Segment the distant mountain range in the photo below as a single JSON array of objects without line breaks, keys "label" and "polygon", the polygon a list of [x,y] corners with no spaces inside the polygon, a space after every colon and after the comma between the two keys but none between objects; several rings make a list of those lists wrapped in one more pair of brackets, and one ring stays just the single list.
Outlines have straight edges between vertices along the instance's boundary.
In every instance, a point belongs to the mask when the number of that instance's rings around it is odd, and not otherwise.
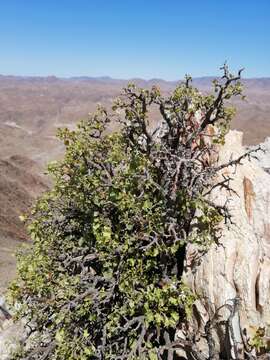
[{"label": "distant mountain range", "polygon": [[[88,77],[58,78],[54,76],[44,77],[34,77],[6,76],[0,75],[0,134],[1,156],[4,157],[21,153],[43,163],[59,155],[62,151],[55,139],[56,128],[63,125],[73,126],[81,118],[85,117],[90,112],[94,110],[99,102],[107,106],[111,106],[112,100],[121,92],[121,88],[131,81],[142,87],[149,87],[155,84],[160,86],[166,95],[176,86],[177,81],[173,82],[157,79],[146,80],[140,79],[121,80],[108,77]],[[247,98],[246,102],[235,101],[238,111],[237,115],[231,126],[245,132],[244,139],[245,143],[253,144],[263,141],[266,136],[270,135],[270,123],[269,119],[270,107],[270,78],[259,78],[257,79],[244,79],[245,91]],[[193,80],[194,85],[203,91],[209,91],[214,77],[201,77]],[[158,120],[158,115],[153,114],[153,121]]]},{"label": "distant mountain range", "polygon": [[[83,82],[96,83],[119,84],[124,84],[129,82],[133,82],[137,84],[144,84],[145,86],[155,84],[163,84],[168,86],[172,86],[184,80],[180,79],[172,81],[156,78],[148,79],[148,80],[141,78],[117,79],[109,76],[97,76],[99,77],[85,76],[59,77],[53,75],[47,76],[28,76],[6,75],[0,75],[0,81],[6,81],[11,82],[15,81],[32,82],[36,83],[40,82],[45,83],[62,82],[60,81],[71,82],[76,81]],[[249,86],[264,87],[270,87],[270,77],[261,77],[259,78],[244,78],[240,81]],[[210,86],[212,81],[219,77],[211,76],[206,76],[204,77],[197,77],[193,78],[193,83],[197,86]]]}]

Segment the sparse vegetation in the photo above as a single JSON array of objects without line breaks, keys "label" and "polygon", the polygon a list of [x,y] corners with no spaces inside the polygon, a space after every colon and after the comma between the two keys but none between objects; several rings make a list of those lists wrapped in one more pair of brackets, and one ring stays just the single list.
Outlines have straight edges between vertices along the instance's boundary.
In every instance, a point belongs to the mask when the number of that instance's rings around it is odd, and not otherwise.
[{"label": "sparse vegetation", "polygon": [[[116,100],[111,115],[103,107],[80,124],[75,132],[64,128],[58,133],[66,147],[65,160],[50,164],[49,171],[54,179],[54,188],[38,201],[29,219],[29,230],[33,239],[33,245],[18,256],[18,278],[11,287],[12,300],[18,310],[16,316],[27,320],[28,339],[14,358],[33,359],[173,359],[177,348],[185,348],[191,355],[199,354],[192,340],[181,343],[175,339],[175,332],[180,323],[187,321],[191,313],[194,295],[182,280],[186,247],[189,242],[199,244],[204,252],[213,241],[218,241],[220,222],[230,220],[230,215],[226,204],[219,206],[209,201],[209,195],[215,187],[230,189],[230,178],[226,176],[219,181],[217,174],[227,166],[236,166],[249,152],[238,159],[222,165],[217,164],[215,153],[217,144],[222,144],[234,111],[224,103],[234,96],[241,95],[240,73],[234,77],[224,65],[222,79],[214,82],[215,94],[203,95],[191,85],[191,78],[187,77],[185,83],[180,84],[169,97],[163,97],[157,87],[147,90],[138,88],[131,84],[124,90],[123,96]],[[150,107],[158,107],[162,121],[155,129],[150,129],[148,116]],[[108,124],[116,117],[121,124],[120,131],[110,134],[106,132]]]}]

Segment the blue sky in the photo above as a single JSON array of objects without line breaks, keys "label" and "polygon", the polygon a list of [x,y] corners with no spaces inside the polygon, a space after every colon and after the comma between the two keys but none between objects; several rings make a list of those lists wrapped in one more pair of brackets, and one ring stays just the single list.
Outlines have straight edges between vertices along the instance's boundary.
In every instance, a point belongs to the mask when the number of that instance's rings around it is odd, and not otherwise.
[{"label": "blue sky", "polygon": [[200,76],[217,75],[219,66],[227,59],[233,70],[243,66],[246,68],[244,77],[259,77],[270,76],[270,0],[215,0],[87,0],[0,0],[0,74],[22,75],[91,76],[109,76],[117,78],[143,77],[148,79],[157,77],[172,80],[182,78],[186,72],[195,77]]}]

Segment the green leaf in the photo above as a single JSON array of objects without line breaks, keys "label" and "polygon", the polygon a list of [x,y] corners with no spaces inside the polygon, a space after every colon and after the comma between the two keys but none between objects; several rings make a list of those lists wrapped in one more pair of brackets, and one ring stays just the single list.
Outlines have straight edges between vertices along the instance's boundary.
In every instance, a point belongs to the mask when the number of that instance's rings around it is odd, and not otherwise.
[{"label": "green leaf", "polygon": [[151,351],[149,353],[149,359],[152,360],[158,360],[158,357],[156,353],[157,352]]}]

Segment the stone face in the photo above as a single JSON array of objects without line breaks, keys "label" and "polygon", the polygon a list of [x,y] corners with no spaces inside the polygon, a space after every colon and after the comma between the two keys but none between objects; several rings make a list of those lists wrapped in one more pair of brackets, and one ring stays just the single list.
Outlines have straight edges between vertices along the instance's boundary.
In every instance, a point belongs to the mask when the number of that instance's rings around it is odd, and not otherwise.
[{"label": "stone face", "polygon": [[9,360],[12,353],[15,350],[22,339],[23,338],[24,330],[22,325],[18,323],[13,323],[12,319],[2,322],[0,329],[0,359],[3,360]]},{"label": "stone face", "polygon": [[4,297],[0,297],[0,360],[9,360],[11,354],[17,347],[22,339],[25,332],[22,323],[16,322],[18,323],[13,323],[12,317],[7,308]]},{"label": "stone face", "polygon": [[[197,302],[199,318],[193,325],[203,333],[206,322],[221,307],[219,314],[226,320],[229,315],[228,310],[235,298],[239,299],[239,310],[232,319],[233,332],[236,340],[240,358],[248,345],[246,340],[253,337],[256,330],[260,327],[265,328],[266,333],[269,337],[270,325],[270,181],[270,175],[260,167],[258,161],[252,160],[244,160],[240,166],[226,169],[226,174],[232,178],[231,186],[238,196],[234,193],[229,194],[227,190],[214,189],[210,199],[221,205],[230,198],[229,206],[234,224],[229,226],[224,225],[219,245],[213,244],[210,249],[201,259],[200,263],[195,266],[191,266],[194,262],[194,258],[198,256],[196,247],[189,245],[187,251],[185,274],[185,280],[192,288],[201,300]],[[226,137],[226,142],[219,155],[219,164],[225,163],[232,158],[236,158],[246,151],[242,144],[242,133],[235,131],[230,131]],[[226,328],[220,327],[215,335],[215,340],[219,345],[219,350],[223,351]],[[202,351],[207,352],[206,346],[201,342]],[[233,359],[237,357],[233,352],[227,355]],[[270,151],[268,155],[270,160]]]},{"label": "stone face", "polygon": [[[266,170],[270,169],[270,137],[267,137],[263,143],[261,145],[263,152],[258,153],[257,157],[258,159],[257,163],[258,165]],[[253,148],[255,147],[250,147]]]}]

